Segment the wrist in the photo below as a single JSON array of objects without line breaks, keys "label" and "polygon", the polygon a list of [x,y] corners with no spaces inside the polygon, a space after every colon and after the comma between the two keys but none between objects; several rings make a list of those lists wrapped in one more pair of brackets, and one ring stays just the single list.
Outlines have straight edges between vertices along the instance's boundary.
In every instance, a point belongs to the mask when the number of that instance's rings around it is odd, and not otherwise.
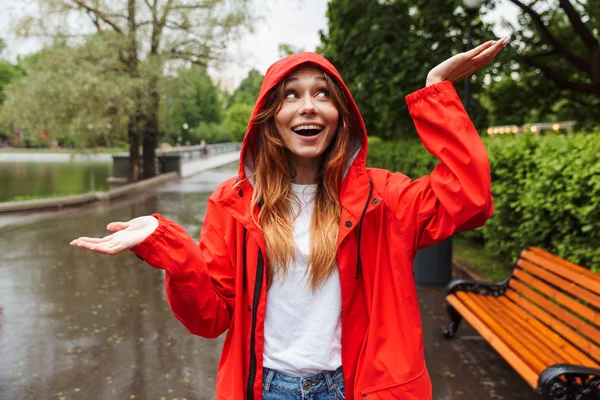
[{"label": "wrist", "polygon": [[441,78],[436,76],[429,76],[428,74],[426,81],[426,87],[443,81],[444,79]]}]

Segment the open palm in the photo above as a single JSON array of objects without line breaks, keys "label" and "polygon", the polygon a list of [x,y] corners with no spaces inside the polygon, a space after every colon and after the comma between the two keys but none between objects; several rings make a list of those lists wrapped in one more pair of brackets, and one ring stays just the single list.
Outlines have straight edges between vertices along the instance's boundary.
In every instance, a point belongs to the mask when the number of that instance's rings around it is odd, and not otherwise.
[{"label": "open palm", "polygon": [[509,36],[497,41],[489,41],[466,52],[457,54],[438,65],[431,70],[427,77],[427,86],[441,81],[448,80],[455,83],[469,76],[489,64],[500,51],[508,42]]},{"label": "open palm", "polygon": [[155,230],[158,225],[158,220],[152,216],[142,216],[131,220],[127,222],[113,222],[107,225],[107,229],[116,233],[100,238],[81,237],[72,241],[70,244],[76,246],[99,253],[113,255],[132,248],[143,241]]}]

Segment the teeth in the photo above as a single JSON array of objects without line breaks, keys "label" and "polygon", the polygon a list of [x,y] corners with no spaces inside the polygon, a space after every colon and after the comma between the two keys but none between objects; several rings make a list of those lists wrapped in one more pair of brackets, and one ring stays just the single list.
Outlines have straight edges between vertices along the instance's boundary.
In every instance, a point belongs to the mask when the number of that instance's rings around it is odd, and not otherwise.
[{"label": "teeth", "polygon": [[301,125],[303,126],[299,126],[293,129],[294,131],[307,130],[321,130],[322,128],[322,127],[315,125]]}]

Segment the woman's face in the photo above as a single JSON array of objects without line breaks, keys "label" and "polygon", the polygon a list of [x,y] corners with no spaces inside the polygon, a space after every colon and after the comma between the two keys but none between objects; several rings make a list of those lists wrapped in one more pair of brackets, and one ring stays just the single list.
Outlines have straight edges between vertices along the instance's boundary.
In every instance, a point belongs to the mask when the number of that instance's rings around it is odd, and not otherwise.
[{"label": "woman's face", "polygon": [[315,66],[301,66],[288,76],[284,88],[284,97],[281,109],[275,116],[275,124],[278,132],[287,150],[296,157],[307,159],[320,157],[328,147],[335,135],[338,123],[339,113],[330,95],[323,71]]}]

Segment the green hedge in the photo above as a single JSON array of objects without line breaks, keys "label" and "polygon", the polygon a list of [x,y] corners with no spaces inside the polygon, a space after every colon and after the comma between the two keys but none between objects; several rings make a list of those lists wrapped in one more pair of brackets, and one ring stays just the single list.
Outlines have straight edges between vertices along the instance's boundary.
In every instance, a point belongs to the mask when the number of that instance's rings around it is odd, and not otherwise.
[{"label": "green hedge", "polygon": [[[514,261],[523,247],[533,245],[538,246],[579,264],[600,272],[600,130],[593,132],[569,135],[532,136],[534,135],[488,137],[484,139],[490,160],[495,213],[485,226],[467,233],[469,237],[481,241],[489,251]],[[375,142],[370,145],[368,165],[402,172],[413,178],[429,173],[437,162],[418,141]]]}]

